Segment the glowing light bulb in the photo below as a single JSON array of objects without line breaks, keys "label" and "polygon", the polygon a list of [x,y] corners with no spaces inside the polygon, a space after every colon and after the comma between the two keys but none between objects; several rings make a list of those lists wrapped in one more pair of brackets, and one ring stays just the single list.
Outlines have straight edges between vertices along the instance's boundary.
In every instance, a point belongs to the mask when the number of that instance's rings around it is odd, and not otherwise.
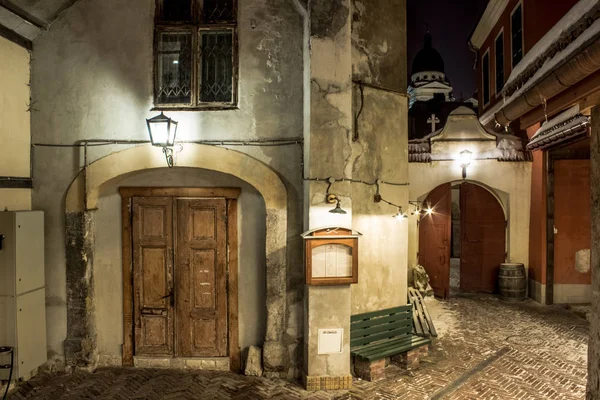
[{"label": "glowing light bulb", "polygon": [[401,221],[408,218],[408,216],[407,215],[403,213],[401,206],[398,210],[398,213],[393,216],[397,221]]}]

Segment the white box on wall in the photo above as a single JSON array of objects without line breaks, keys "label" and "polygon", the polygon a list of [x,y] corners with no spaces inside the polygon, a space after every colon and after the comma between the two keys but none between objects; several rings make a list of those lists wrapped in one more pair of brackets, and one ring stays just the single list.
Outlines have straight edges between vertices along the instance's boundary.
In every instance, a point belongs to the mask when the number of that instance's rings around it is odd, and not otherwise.
[{"label": "white box on wall", "polygon": [[[0,234],[4,236],[0,257],[0,346],[10,346],[15,349],[13,379],[26,378],[38,367],[47,361],[45,295],[44,256],[44,215],[42,211],[18,211],[14,212],[0,212]],[[0,370],[0,379],[4,380],[8,379],[9,370]],[[0,360],[0,364],[9,363],[9,357],[3,356]]]}]

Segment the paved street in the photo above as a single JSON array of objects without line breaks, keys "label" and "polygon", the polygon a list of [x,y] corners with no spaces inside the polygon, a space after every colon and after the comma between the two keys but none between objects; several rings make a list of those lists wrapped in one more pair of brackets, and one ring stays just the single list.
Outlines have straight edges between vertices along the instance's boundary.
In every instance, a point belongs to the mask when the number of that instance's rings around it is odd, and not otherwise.
[{"label": "paved street", "polygon": [[10,400],[33,399],[39,400],[136,399],[374,399],[477,399],[585,399],[588,322],[560,306],[542,307],[531,301],[520,303],[505,303],[492,296],[456,297],[444,302],[428,299],[431,314],[441,335],[432,348],[430,355],[417,371],[406,372],[393,365],[386,368],[386,379],[375,383],[355,380],[352,391],[306,393],[297,382],[244,377],[236,374],[196,371],[153,370],[112,368],[100,369],[92,374],[80,372],[69,375],[64,374],[40,376],[23,384],[10,396]]}]

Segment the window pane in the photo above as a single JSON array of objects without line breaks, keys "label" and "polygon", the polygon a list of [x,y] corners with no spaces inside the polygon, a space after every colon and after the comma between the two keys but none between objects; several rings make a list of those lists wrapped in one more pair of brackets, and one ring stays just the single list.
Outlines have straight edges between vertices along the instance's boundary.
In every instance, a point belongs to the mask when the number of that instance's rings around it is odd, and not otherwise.
[{"label": "window pane", "polygon": [[188,32],[161,32],[159,35],[157,61],[157,99],[158,103],[169,104],[191,103],[191,74],[192,70],[191,55],[191,47],[192,35]]},{"label": "window pane", "polygon": [[504,83],[504,61],[503,34],[501,34],[496,38],[495,47],[495,54],[496,60],[495,64],[496,76],[496,93],[500,93],[503,87]]},{"label": "window pane", "polygon": [[512,31],[511,35],[512,39],[512,65],[513,67],[522,59],[523,55],[523,47],[522,24],[522,8],[523,7],[519,6],[512,15],[511,20],[511,27]]},{"label": "window pane", "polygon": [[161,21],[170,22],[187,22],[191,21],[192,17],[192,13],[191,8],[192,4],[192,0],[162,0],[161,5]]},{"label": "window pane", "polygon": [[200,102],[232,102],[233,55],[232,47],[233,41],[233,32],[229,30],[225,31],[200,31],[201,55],[201,61],[199,64],[199,82]]},{"label": "window pane", "polygon": [[483,58],[482,60],[483,80],[483,101],[484,105],[490,102],[490,87],[489,80],[490,76],[489,71],[489,53],[486,53]]},{"label": "window pane", "polygon": [[236,20],[234,13],[234,0],[204,0],[200,2],[201,4],[201,20],[205,23],[223,22],[232,21]]}]

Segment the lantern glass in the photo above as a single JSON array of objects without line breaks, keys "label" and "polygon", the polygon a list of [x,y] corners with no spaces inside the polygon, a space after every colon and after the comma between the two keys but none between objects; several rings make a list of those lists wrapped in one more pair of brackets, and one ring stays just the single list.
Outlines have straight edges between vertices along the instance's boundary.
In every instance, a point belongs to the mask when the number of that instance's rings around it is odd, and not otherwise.
[{"label": "lantern glass", "polygon": [[152,118],[147,120],[148,129],[151,141],[154,146],[167,147],[171,147],[174,145],[177,131],[177,122],[166,116],[161,111],[161,114]]},{"label": "lantern glass", "polygon": [[472,157],[472,152],[468,151],[470,150],[465,150],[460,153],[460,155],[461,165],[466,166],[470,165]]}]

